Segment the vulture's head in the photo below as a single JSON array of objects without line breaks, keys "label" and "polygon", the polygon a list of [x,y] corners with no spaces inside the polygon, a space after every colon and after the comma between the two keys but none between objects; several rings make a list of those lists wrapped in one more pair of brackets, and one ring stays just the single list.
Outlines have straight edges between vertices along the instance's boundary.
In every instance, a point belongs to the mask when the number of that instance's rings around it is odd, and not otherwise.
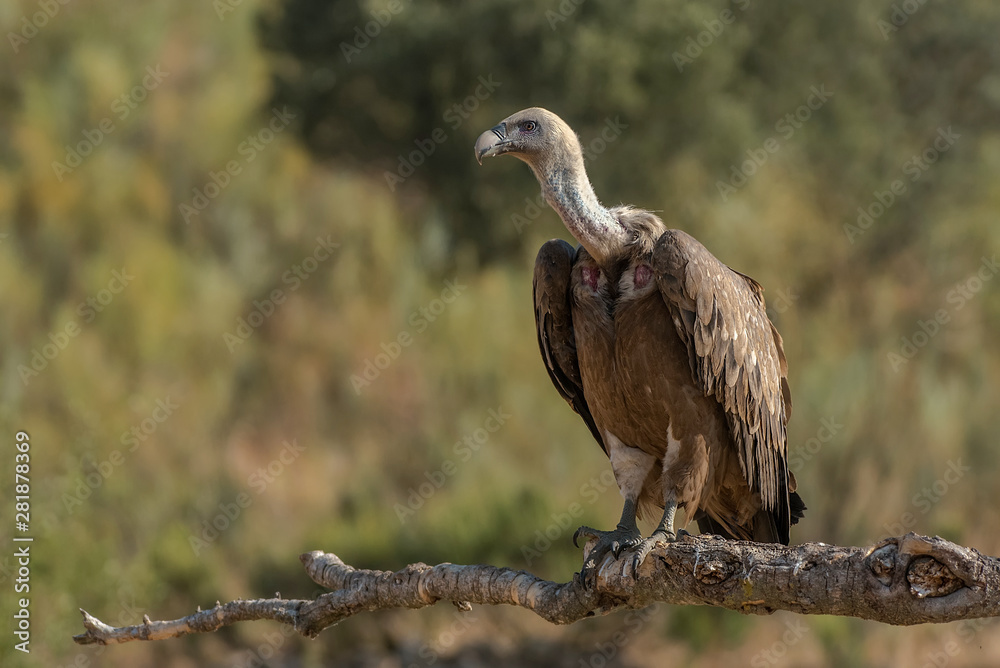
[{"label": "vulture's head", "polygon": [[539,175],[548,173],[556,167],[583,166],[583,157],[579,140],[571,128],[555,114],[543,108],[533,107],[518,112],[501,121],[498,125],[480,135],[475,145],[475,155],[481,165],[483,158],[507,154],[511,154],[527,163]]}]

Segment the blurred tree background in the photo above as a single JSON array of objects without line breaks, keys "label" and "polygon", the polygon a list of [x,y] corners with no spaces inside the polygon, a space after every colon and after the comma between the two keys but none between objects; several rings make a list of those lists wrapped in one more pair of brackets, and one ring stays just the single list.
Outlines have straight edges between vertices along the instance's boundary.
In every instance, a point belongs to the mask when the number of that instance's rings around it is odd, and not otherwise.
[{"label": "blurred tree background", "polygon": [[[314,595],[295,557],[312,548],[333,551],[357,567],[398,568],[411,561],[491,562],[567,580],[581,561],[569,538],[578,523],[610,527],[621,507],[608,461],[552,387],[537,354],[529,292],[534,253],[545,238],[567,235],[524,166],[508,158],[477,167],[471,149],[477,135],[518,109],[539,104],[556,111],[580,133],[599,196],[660,211],[667,223],[693,233],[726,263],[759,279],[786,344],[795,408],[790,426],[790,457],[809,511],[792,540],[862,545],[909,528],[1000,554],[998,415],[1000,364],[1000,224],[1000,6],[990,0],[797,3],[566,0],[546,2],[227,0],[127,4],[22,0],[3,4],[0,92],[0,433],[4,440],[3,499],[13,499],[13,434],[30,432],[32,495],[32,654],[16,653],[9,632],[0,647],[2,665],[63,666],[800,665],[996,665],[1000,646],[988,623],[897,629],[840,617],[747,618],[721,610],[664,606],[554,629],[524,611],[500,609],[397,611],[357,617],[306,642],[263,622],[175,641],[100,649],[76,647],[80,606],[112,624],[172,618],[236,597]],[[10,626],[15,604],[13,549],[0,556],[0,612]],[[8,546],[12,517],[0,529]]]}]

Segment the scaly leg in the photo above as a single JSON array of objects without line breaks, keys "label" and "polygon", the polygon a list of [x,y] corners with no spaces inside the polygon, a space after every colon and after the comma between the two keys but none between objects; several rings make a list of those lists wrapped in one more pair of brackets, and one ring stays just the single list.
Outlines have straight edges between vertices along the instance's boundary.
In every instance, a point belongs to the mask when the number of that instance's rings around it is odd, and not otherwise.
[{"label": "scaly leg", "polygon": [[597,539],[597,544],[589,554],[581,573],[585,582],[592,582],[596,577],[597,568],[610,550],[617,559],[623,551],[633,548],[643,543],[643,539],[636,522],[636,499],[626,498],[621,518],[615,530],[609,531],[601,531],[582,525],[575,533],[573,539],[574,545],[579,546],[578,541],[579,537],[584,536]]},{"label": "scaly leg", "polygon": [[633,572],[637,577],[638,569],[650,552],[657,546],[675,542],[683,531],[675,532],[674,525],[674,519],[677,507],[676,501],[671,499],[666,501],[664,513],[656,530],[647,538],[639,542],[633,551],[633,559],[632,564]]}]

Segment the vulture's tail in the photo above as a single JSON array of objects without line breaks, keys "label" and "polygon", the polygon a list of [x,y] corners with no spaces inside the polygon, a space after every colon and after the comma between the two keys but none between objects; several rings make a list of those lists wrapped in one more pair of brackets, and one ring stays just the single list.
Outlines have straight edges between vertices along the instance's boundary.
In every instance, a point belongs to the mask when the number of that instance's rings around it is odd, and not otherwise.
[{"label": "vulture's tail", "polygon": [[706,513],[702,513],[697,518],[697,523],[701,534],[717,535],[730,540],[740,540],[734,536],[720,523],[710,517]]},{"label": "vulture's tail", "polygon": [[799,495],[793,491],[790,495],[790,501],[791,519],[790,524],[794,525],[798,523],[798,520],[804,517],[804,512],[807,508]]},{"label": "vulture's tail", "polygon": [[[782,521],[784,513],[761,509],[754,517],[751,526],[747,527],[747,532],[755,542],[789,544],[788,526]],[[731,540],[745,540],[746,537],[735,536],[721,524],[703,512],[696,518],[700,533],[718,535]],[[800,496],[795,492],[790,492],[789,497],[789,525],[795,525],[804,515],[805,505]]]},{"label": "vulture's tail", "polygon": [[795,491],[791,491],[788,496],[788,506],[775,511],[760,510],[754,517],[753,526],[753,540],[757,542],[765,542],[780,543],[788,546],[790,539],[789,532],[790,526],[795,524],[803,517],[806,506],[799,495]]},{"label": "vulture's tail", "polygon": [[782,542],[782,535],[778,527],[775,516],[772,512],[761,509],[755,515],[750,523],[746,526],[737,527],[742,535],[735,535],[724,525],[705,514],[697,519],[698,526],[701,533],[721,536],[729,540],[749,540],[762,543],[782,543],[787,544],[787,538]]}]

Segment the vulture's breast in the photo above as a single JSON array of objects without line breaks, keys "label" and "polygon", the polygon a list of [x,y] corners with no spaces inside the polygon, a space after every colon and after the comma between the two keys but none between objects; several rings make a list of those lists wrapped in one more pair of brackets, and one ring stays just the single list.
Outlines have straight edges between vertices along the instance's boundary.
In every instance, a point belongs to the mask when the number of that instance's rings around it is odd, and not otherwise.
[{"label": "vulture's breast", "polygon": [[624,264],[616,274],[603,271],[588,257],[583,257],[573,269],[573,320],[582,379],[588,404],[599,428],[610,431],[627,445],[640,448],[656,456],[662,456],[668,445],[668,429],[674,420],[715,422],[718,406],[697,388],[692,377],[686,348],[678,335],[647,260],[643,258]]}]

